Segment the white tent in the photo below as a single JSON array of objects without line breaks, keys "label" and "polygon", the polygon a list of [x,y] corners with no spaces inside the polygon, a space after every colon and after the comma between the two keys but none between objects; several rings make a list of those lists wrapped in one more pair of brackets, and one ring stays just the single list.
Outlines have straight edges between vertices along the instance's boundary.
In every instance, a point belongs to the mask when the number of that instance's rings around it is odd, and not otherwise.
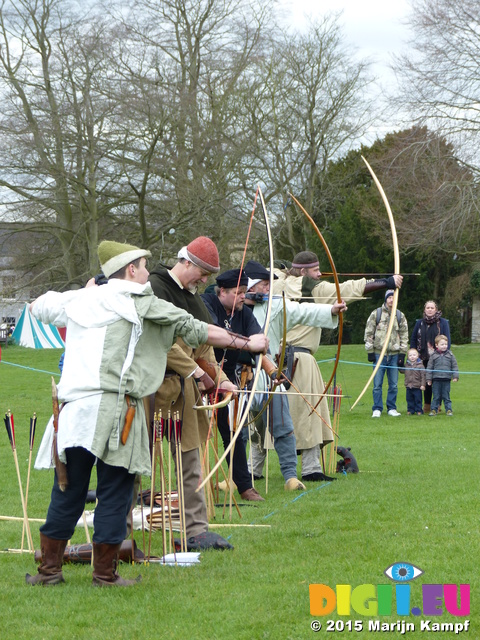
[{"label": "white tent", "polygon": [[48,325],[44,324],[31,315],[29,308],[27,303],[16,325],[12,335],[12,339],[21,346],[38,349],[45,348],[64,348],[64,342],[57,328],[53,325]]}]

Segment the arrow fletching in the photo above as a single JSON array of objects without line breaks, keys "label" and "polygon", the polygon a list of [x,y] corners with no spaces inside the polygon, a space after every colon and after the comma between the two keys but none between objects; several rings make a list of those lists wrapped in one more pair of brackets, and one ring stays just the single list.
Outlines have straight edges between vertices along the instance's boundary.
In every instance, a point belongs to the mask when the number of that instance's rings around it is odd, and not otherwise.
[{"label": "arrow fletching", "polygon": [[12,433],[10,421],[10,412],[6,412],[8,413],[5,413],[4,421],[7,433],[12,449],[14,448],[13,438]]}]

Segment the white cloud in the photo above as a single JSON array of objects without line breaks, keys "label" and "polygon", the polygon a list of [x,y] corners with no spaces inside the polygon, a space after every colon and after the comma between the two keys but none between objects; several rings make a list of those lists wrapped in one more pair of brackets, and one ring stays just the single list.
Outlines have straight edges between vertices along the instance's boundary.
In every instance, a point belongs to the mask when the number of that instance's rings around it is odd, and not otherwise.
[{"label": "white cloud", "polygon": [[404,46],[409,34],[407,27],[403,23],[410,10],[410,6],[407,0],[397,0],[388,2],[384,0],[279,0],[289,18],[292,26],[301,30],[308,25],[308,17],[321,17],[329,13],[342,13],[340,21],[343,26],[347,42],[358,49],[359,56],[375,59],[376,67],[381,68],[383,73],[388,73],[387,69],[391,59],[391,54],[400,52]]}]

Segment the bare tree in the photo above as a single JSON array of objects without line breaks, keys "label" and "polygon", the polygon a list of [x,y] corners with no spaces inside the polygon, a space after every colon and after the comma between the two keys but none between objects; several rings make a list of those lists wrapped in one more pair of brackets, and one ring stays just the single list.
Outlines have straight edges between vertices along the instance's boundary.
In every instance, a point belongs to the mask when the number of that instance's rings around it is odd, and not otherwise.
[{"label": "bare tree", "polygon": [[[98,268],[96,248],[101,236],[141,243],[167,259],[196,232],[215,237],[225,265],[230,265],[246,234],[246,225],[257,183],[265,185],[267,199],[284,210],[286,189],[292,189],[312,210],[314,190],[318,190],[330,159],[356,142],[370,119],[362,93],[369,80],[365,64],[352,62],[335,19],[329,18],[313,26],[306,36],[281,31],[274,21],[275,0],[141,0],[134,4],[113,0],[108,9],[92,2],[75,10],[72,0],[4,0],[0,8],[0,89],[4,103],[0,118],[0,186],[4,194],[1,218],[14,234],[29,234],[32,248],[22,267],[47,285],[62,288],[81,283]],[[292,250],[306,246],[307,230],[287,206],[284,218],[277,214],[278,228]],[[267,246],[263,226],[257,222],[253,239],[256,252]]]},{"label": "bare tree", "polygon": [[[373,145],[369,153],[369,158],[379,175],[395,215],[396,227],[403,254],[415,253],[419,258],[430,259],[439,265],[443,261],[458,257],[476,261],[480,247],[480,220],[477,208],[472,206],[478,199],[478,191],[471,172],[455,157],[453,145],[440,136],[424,128],[415,127],[395,134],[390,134]],[[362,213],[368,221],[373,234],[377,235],[388,246],[390,239],[389,229],[384,225],[378,223],[378,212],[382,207],[375,189],[373,199],[366,199]],[[440,277],[442,269],[436,269]]]},{"label": "bare tree", "polygon": [[251,103],[250,114],[256,142],[254,148],[257,165],[268,178],[270,198],[275,197],[282,202],[282,222],[284,242],[294,252],[308,245],[309,223],[295,226],[295,211],[287,207],[286,189],[292,190],[303,199],[307,209],[312,213],[315,193],[320,187],[329,161],[341,152],[346,152],[365,132],[375,114],[365,95],[365,90],[372,80],[369,76],[367,63],[354,61],[353,51],[346,46],[337,16],[328,14],[322,21],[312,23],[307,34],[295,36],[289,31],[278,32],[270,41],[270,48],[262,57],[254,99]]},{"label": "bare tree", "polygon": [[[22,233],[34,234],[35,253],[48,253],[48,261],[36,271],[45,283],[49,272],[52,286],[66,286],[82,282],[86,275],[97,268],[96,249],[102,222],[124,200],[111,187],[111,166],[104,163],[107,149],[109,124],[115,117],[115,104],[108,98],[104,78],[109,76],[105,64],[105,50],[110,45],[108,29],[101,20],[87,22],[69,11],[68,7],[57,0],[17,0],[13,2],[4,1],[0,13],[0,85],[3,101],[0,123],[2,138],[0,149],[0,186],[11,194],[5,204],[8,211],[7,219],[24,223]],[[40,262],[38,255],[25,255],[24,270]]]},{"label": "bare tree", "polygon": [[[261,32],[271,8],[271,2],[258,3],[245,0],[222,2],[211,0],[164,0],[157,2],[142,0],[124,20],[123,28],[125,36],[118,57],[119,99],[130,116],[123,121],[126,148],[136,151],[125,156],[125,171],[141,212],[142,243],[156,244],[169,228],[176,228],[175,245],[191,236],[193,226],[203,233],[214,236],[227,259],[238,236],[239,223],[245,228],[245,192],[253,196],[255,184],[246,185],[242,169],[249,139],[244,120],[239,120],[237,102],[245,88],[244,79],[257,54]],[[136,42],[135,49],[128,45]]]},{"label": "bare tree", "polygon": [[478,154],[480,127],[480,6],[477,0],[412,0],[412,11],[408,22],[414,33],[408,47],[414,53],[398,56],[394,68],[400,83],[401,94],[394,97],[396,108],[400,105],[420,124],[424,124],[446,136],[460,149],[462,158],[472,163],[472,167],[478,172],[479,161]]},{"label": "bare tree", "polygon": [[[480,159],[478,152],[480,136],[480,4],[475,0],[457,2],[453,0],[413,0],[409,23],[413,31],[410,47],[414,53],[398,57],[394,67],[400,82],[400,95],[393,98],[420,125],[424,125],[452,144],[445,155],[446,144],[440,144],[442,159],[434,164],[437,169],[449,168],[445,175],[438,177],[434,168],[431,173],[418,170],[418,163],[412,165],[416,180],[421,178],[424,191],[424,201],[429,201],[427,208],[431,210],[430,223],[418,237],[417,243],[426,243],[473,261],[478,260],[480,245],[479,229],[480,223],[479,185]],[[426,147],[422,151],[420,139],[416,139],[414,149],[404,155],[413,160],[417,155],[425,157],[431,152],[432,136],[426,136],[424,143]],[[412,216],[412,232],[416,221]],[[410,245],[415,248],[415,241]]]}]

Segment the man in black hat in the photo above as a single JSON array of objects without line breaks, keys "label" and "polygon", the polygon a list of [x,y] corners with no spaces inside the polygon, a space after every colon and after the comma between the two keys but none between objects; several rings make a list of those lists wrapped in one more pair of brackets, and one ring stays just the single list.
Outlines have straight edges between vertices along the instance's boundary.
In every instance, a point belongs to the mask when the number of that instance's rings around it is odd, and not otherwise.
[{"label": "man in black hat", "polygon": [[[245,296],[248,282],[248,278],[245,273],[239,269],[232,269],[217,276],[216,281],[215,293],[205,293],[201,296],[212,318],[214,324],[245,336],[261,333],[261,328],[249,307],[244,306]],[[235,444],[233,455],[233,480],[243,500],[260,501],[264,500],[252,484],[251,475],[248,470],[244,438],[238,438]],[[223,362],[223,371],[228,377],[231,382],[236,383],[237,369],[238,364],[253,365],[251,358],[247,360],[238,352],[226,353],[225,349],[215,349],[216,358],[219,363]],[[229,409],[225,407],[218,410],[217,417],[217,423],[225,448],[230,443]],[[273,363],[263,357],[262,362],[267,361],[267,366],[270,371],[276,369]],[[230,463],[227,456],[227,463]]]},{"label": "man in black hat", "polygon": [[[297,478],[297,470],[296,439],[294,433],[294,427],[289,408],[288,398],[285,394],[277,393],[271,403],[271,413],[273,424],[274,445],[279,457],[280,465],[285,481],[285,490],[299,490],[306,488]],[[328,328],[335,328],[338,323],[338,314],[347,308],[344,302],[336,302],[332,305],[328,304],[306,305],[290,300],[285,300],[287,322],[286,331],[290,331],[294,326],[301,325]],[[270,288],[270,272],[262,265],[255,261],[249,261],[244,268],[248,278],[248,292],[246,296],[246,304],[252,305],[254,314],[261,325],[265,320],[267,307],[266,302]],[[275,298],[272,305],[272,310],[268,332],[271,353],[279,353],[284,331],[283,312],[283,302]],[[253,449],[252,464],[255,475],[260,475],[265,457],[263,446]]]}]

